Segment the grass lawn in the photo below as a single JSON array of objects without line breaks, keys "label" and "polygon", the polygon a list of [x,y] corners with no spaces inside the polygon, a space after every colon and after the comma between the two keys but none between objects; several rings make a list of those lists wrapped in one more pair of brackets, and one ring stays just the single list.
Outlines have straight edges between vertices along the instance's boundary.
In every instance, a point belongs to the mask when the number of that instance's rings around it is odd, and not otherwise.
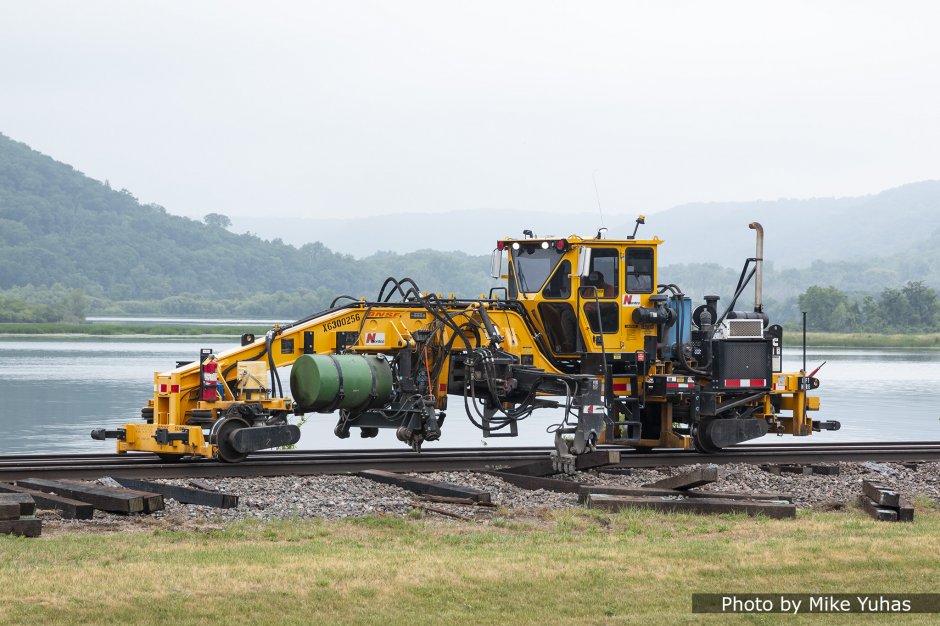
[{"label": "grass lawn", "polygon": [[[0,580],[4,586],[0,623],[191,624],[465,624],[576,624],[775,623],[779,621],[825,623],[896,620],[897,616],[734,616],[690,614],[692,592],[785,593],[892,592],[936,592],[940,555],[940,512],[919,506],[915,524],[874,522],[859,511],[833,513],[801,512],[797,520],[771,520],[738,516],[704,517],[643,511],[612,514],[583,510],[547,513],[539,522],[496,521],[487,526],[425,518],[366,517],[335,522],[297,521],[236,524],[217,531],[58,535],[33,540],[0,536]],[[900,617],[905,622],[933,622],[934,615]]]},{"label": "grass lawn", "polygon": [[[914,334],[843,333],[842,333],[807,332],[807,345],[815,347],[854,347],[887,348],[940,348],[940,333]],[[800,346],[802,339],[801,331],[797,329],[787,329],[784,335],[785,344],[791,349]]]}]

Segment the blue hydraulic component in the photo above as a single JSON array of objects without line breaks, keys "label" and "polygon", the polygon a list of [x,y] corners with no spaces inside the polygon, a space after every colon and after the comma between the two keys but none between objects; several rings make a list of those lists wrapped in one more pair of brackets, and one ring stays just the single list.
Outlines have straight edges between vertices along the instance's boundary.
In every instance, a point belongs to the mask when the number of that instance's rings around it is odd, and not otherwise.
[{"label": "blue hydraulic component", "polygon": [[663,352],[665,357],[669,359],[673,358],[672,349],[676,343],[686,343],[690,341],[691,337],[691,321],[692,315],[691,298],[687,297],[681,297],[681,303],[679,298],[675,296],[671,296],[668,301],[667,306],[674,311],[676,315],[676,319],[675,323],[666,329],[665,338],[663,344]]}]

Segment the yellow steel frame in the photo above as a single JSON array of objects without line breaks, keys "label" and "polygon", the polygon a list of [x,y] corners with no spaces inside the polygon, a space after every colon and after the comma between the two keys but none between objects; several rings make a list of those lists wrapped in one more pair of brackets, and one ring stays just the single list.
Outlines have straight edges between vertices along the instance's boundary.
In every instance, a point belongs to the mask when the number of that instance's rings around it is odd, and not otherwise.
[{"label": "yellow steel frame", "polygon": [[[636,325],[631,318],[632,306],[648,306],[650,294],[633,294],[629,306],[623,300],[626,279],[624,257],[630,247],[652,248],[657,256],[660,240],[587,240],[571,236],[560,260],[568,260],[572,268],[570,298],[546,300],[540,292],[519,293],[517,299],[527,311],[536,333],[545,333],[537,307],[542,302],[567,302],[575,310],[585,353],[643,351],[645,336],[656,334],[656,327]],[[372,305],[363,300],[303,322],[282,328],[276,327],[270,350],[275,367],[288,367],[301,355],[305,332],[312,332],[314,353],[335,353],[338,332],[358,333],[358,340],[346,350],[363,353],[388,353],[416,347],[414,332],[427,329],[435,320],[420,303],[408,303]],[[173,370],[154,373],[153,419],[153,423],[130,423],[125,426],[125,438],[117,442],[117,452],[145,451],[163,454],[214,457],[217,449],[207,440],[202,428],[188,425],[193,411],[209,411],[215,417],[238,401],[231,395],[232,380],[228,381],[225,397],[214,403],[199,400],[199,363],[195,362]],[[618,331],[602,335],[603,345],[597,342],[584,313],[584,303],[592,300],[581,297],[582,278],[574,274],[580,249],[586,246],[592,248],[614,248],[618,252],[620,290],[615,299],[621,304]],[[490,339],[484,328],[480,309],[487,309],[499,335],[504,339],[501,348],[515,355],[531,357],[533,365],[548,372],[559,373],[550,360],[552,356],[572,357],[577,355],[547,355],[542,353],[536,339],[523,318],[517,312],[496,308],[493,301],[482,297],[475,301],[442,300],[447,312],[460,323],[465,320],[477,327],[485,344]],[[800,373],[775,374],[773,394],[781,396],[781,408],[790,415],[775,414],[769,398],[765,398],[759,416],[771,421],[776,431],[799,436],[812,434],[811,421],[806,412],[818,409],[820,401],[800,390]],[[685,448],[691,447],[691,437],[674,433],[670,404],[663,398],[646,397],[646,402],[662,402],[662,437],[642,440],[639,446]],[[217,354],[220,373],[239,361],[254,360],[267,343],[261,336],[255,342]],[[256,400],[267,410],[292,411],[290,398],[269,397]],[[435,387],[438,408],[446,408],[448,372],[445,366]],[[188,430],[188,445],[176,440],[160,445],[155,437],[159,428],[173,434]],[[652,363],[654,373],[670,374],[671,363]],[[628,388],[614,393],[623,396],[635,391]],[[637,381],[637,393],[643,393],[643,381]],[[450,340],[451,331],[445,327],[444,340]],[[653,272],[658,271],[654,255]]]}]

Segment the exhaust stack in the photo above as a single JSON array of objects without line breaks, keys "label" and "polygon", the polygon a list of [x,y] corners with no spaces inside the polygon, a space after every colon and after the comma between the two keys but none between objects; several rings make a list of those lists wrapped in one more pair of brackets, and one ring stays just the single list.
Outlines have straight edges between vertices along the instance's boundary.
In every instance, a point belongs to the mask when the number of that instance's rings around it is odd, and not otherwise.
[{"label": "exhaust stack", "polygon": [[756,231],[756,245],[755,268],[755,293],[754,312],[762,313],[762,276],[763,246],[764,232],[761,224],[757,222],[753,222],[749,224],[749,228]]}]

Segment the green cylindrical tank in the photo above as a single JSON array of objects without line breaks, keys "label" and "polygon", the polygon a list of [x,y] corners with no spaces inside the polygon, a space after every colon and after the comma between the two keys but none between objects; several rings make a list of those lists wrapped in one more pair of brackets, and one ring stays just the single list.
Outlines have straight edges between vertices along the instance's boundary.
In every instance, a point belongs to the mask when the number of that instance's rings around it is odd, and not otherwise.
[{"label": "green cylindrical tank", "polygon": [[389,402],[392,392],[392,372],[387,362],[380,357],[369,355],[307,355],[298,358],[293,365],[290,377],[290,387],[296,405],[304,412],[330,412],[337,409],[361,410],[383,406]]}]

